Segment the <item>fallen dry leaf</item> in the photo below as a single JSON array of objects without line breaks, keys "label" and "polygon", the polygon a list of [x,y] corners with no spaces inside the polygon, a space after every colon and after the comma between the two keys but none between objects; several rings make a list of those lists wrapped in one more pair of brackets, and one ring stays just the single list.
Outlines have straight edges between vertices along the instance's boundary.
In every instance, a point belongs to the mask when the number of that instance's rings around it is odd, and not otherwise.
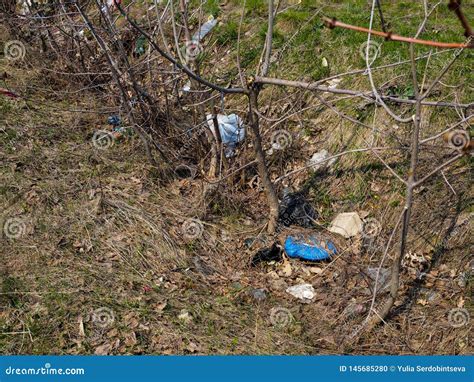
[{"label": "fallen dry leaf", "polygon": [[97,355],[108,355],[112,349],[112,344],[105,344],[98,346],[95,350],[94,354]]}]

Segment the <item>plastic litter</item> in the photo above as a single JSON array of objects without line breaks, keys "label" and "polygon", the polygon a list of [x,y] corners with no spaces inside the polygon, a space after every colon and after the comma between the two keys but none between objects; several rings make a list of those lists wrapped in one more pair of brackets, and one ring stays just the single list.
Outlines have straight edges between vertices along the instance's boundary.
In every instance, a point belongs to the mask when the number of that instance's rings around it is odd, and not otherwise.
[{"label": "plastic litter", "polygon": [[137,39],[135,43],[134,56],[137,57],[138,57],[144,54],[145,52],[145,46],[146,40],[145,36],[142,35]]},{"label": "plastic litter", "polygon": [[326,260],[337,254],[336,246],[331,241],[321,240],[313,236],[302,236],[300,237],[288,236],[285,242],[284,247],[286,254],[291,258],[297,258],[310,261],[317,261]]},{"label": "plastic litter", "polygon": [[189,312],[184,309],[183,308],[177,318],[186,324],[192,323],[191,322],[193,321],[193,317],[192,316]]},{"label": "plastic litter", "polygon": [[185,85],[183,86],[182,91],[185,92],[189,92],[191,89],[191,81],[187,81]]},{"label": "plastic litter", "polygon": [[315,292],[314,287],[310,284],[302,284],[298,285],[292,286],[286,289],[286,292],[299,299],[303,301],[308,302],[314,298],[315,296]]},{"label": "plastic litter", "polygon": [[350,238],[359,234],[363,231],[363,223],[359,216],[356,212],[352,212],[348,213],[344,213],[338,214],[332,222],[328,231],[339,234],[346,238]]},{"label": "plastic litter", "polygon": [[[217,20],[211,15],[208,19],[194,35],[193,35],[190,43],[191,43],[198,47],[200,46],[199,43],[217,24]],[[181,90],[184,92],[190,92],[191,88],[191,83],[189,80],[183,87]]]},{"label": "plastic litter", "polygon": [[199,31],[198,31],[193,35],[192,40],[197,41],[201,41],[217,24],[217,20],[211,15],[208,19],[208,21],[204,23],[201,27]]},{"label": "plastic litter", "polygon": [[279,244],[275,243],[271,246],[273,247],[263,249],[257,252],[255,256],[254,256],[252,260],[251,265],[254,266],[258,265],[260,262],[281,261],[282,259],[282,248]]},{"label": "plastic litter", "polygon": [[112,134],[115,139],[117,139],[129,137],[133,135],[133,131],[130,127],[122,126],[122,121],[119,115],[110,115],[107,120],[107,122],[111,127],[112,125]]},{"label": "plastic litter", "polygon": [[121,122],[121,118],[117,115],[112,115],[108,117],[107,122],[110,125],[115,127],[120,126]]},{"label": "plastic litter", "polygon": [[315,171],[328,167],[330,167],[336,160],[336,158],[335,158],[328,160],[326,159],[331,156],[327,150],[324,149],[320,151],[315,153],[314,153],[308,162],[308,165]]},{"label": "plastic litter", "polygon": [[[242,119],[238,116],[234,114],[224,115],[218,113],[217,120],[220,134],[222,142],[225,148],[225,155],[227,158],[231,157],[235,155],[235,149],[239,143],[243,141],[245,137],[245,130]],[[213,114],[207,114],[207,120],[208,126],[216,139],[216,135],[213,118]]]},{"label": "plastic litter", "polygon": [[[377,291],[379,292],[383,291],[388,288],[389,284],[389,278],[391,275],[391,270],[388,268],[381,268],[379,274],[376,287]],[[376,280],[378,271],[378,267],[368,267],[367,272],[368,276],[374,281]]]},{"label": "plastic litter", "polygon": [[305,228],[309,228],[312,227],[313,223],[317,216],[316,212],[301,193],[292,193],[288,187],[283,190],[283,196],[280,205],[279,220],[283,225],[288,227],[295,224]]}]

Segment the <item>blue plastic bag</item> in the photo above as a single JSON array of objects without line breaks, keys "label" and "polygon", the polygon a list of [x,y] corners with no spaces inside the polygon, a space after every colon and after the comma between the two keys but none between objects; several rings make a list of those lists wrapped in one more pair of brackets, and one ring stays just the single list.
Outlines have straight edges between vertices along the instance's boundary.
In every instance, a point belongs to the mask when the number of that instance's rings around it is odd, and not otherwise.
[{"label": "blue plastic bag", "polygon": [[[234,114],[226,115],[217,114],[217,119],[219,130],[222,142],[225,147],[225,156],[228,158],[234,156],[234,151],[238,144],[244,140],[245,136],[245,128],[242,119],[238,116]],[[214,125],[213,115],[207,114],[207,119],[208,127],[216,138],[216,133]]]},{"label": "blue plastic bag", "polygon": [[330,241],[320,240],[313,236],[296,238],[291,236],[288,236],[285,242],[284,247],[285,251],[290,258],[298,258],[310,261],[319,261],[328,259],[337,254],[336,246]]},{"label": "blue plastic bag", "polygon": [[217,20],[216,20],[211,16],[208,20],[208,21],[204,23],[198,31],[193,35],[192,40],[195,41],[201,41],[217,24]]},{"label": "blue plastic bag", "polygon": [[119,116],[117,115],[110,115],[107,120],[108,124],[115,127],[120,125],[121,124],[121,120]]}]

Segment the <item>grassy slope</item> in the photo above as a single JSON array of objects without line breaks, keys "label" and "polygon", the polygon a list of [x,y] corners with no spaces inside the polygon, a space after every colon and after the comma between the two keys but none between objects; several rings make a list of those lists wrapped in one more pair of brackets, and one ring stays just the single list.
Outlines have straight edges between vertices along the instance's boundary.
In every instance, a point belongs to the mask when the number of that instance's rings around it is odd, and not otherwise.
[{"label": "grassy slope", "polygon": [[[29,104],[0,98],[1,147],[0,190],[3,218],[21,217],[28,227],[27,234],[16,240],[1,237],[0,353],[90,353],[96,351],[118,353],[335,353],[343,351],[369,353],[468,353],[470,348],[467,328],[453,329],[446,322],[447,312],[463,298],[467,299],[469,286],[460,285],[466,271],[466,232],[462,230],[448,240],[449,256],[442,256],[418,298],[424,303],[414,304],[394,319],[392,324],[362,339],[359,344],[345,348],[340,343],[362,318],[346,317],[343,311],[350,302],[367,302],[361,291],[369,285],[356,266],[377,266],[380,250],[363,251],[358,243],[336,265],[319,276],[308,274],[308,267],[292,261],[292,276],[274,278],[279,266],[253,270],[246,266],[253,251],[246,251],[241,240],[258,232],[264,219],[263,211],[241,205],[230,212],[223,201],[210,215],[202,238],[191,243],[183,241],[179,230],[183,221],[196,212],[192,207],[199,204],[199,185],[176,183],[162,189],[147,167],[138,143],[132,140],[98,152],[89,142],[94,131],[104,125],[104,116],[71,112],[67,109],[92,109],[103,100],[62,92],[60,84],[48,85],[37,70],[27,72],[2,60],[0,71],[6,70],[11,76],[10,84],[28,94]],[[270,74],[292,79],[317,80],[327,75],[364,67],[358,51],[366,36],[343,30],[324,30],[319,17],[305,23],[324,4],[321,14],[359,25],[368,25],[367,1],[334,2],[304,1],[278,16],[275,33],[275,51],[278,55]],[[403,190],[369,155],[361,154],[339,164],[339,172],[318,180],[309,193],[325,225],[338,211],[366,210],[390,226],[403,199]],[[303,115],[303,134],[297,135],[294,159],[282,169],[275,160],[275,172],[303,163],[306,156],[322,147],[336,151],[346,142],[357,147],[368,137],[350,125],[341,123],[328,113],[314,110]],[[235,77],[235,42],[241,10],[236,0],[220,8],[217,1],[208,1],[206,10],[225,20],[212,35],[203,63],[209,75],[224,83]],[[430,183],[430,192],[419,194],[415,230],[425,237],[412,243],[414,250],[432,255],[441,227],[447,228],[456,211],[442,207],[455,205],[456,199],[441,177]],[[248,0],[241,51],[243,67],[252,74],[263,45],[266,19],[264,1]],[[408,36],[415,31],[420,2],[398,1],[386,8],[386,18],[395,32]],[[421,37],[443,41],[461,41],[460,25],[450,12],[441,7]],[[456,64],[444,83],[459,85],[460,102],[472,101],[472,51]],[[313,282],[319,294],[314,304],[302,305],[288,298],[283,287],[303,280]],[[378,83],[397,76],[392,86],[402,96],[411,93],[406,65],[378,73],[375,77]],[[387,119],[378,109],[341,103],[342,109],[363,121],[383,124]],[[407,58],[407,47],[398,43],[384,42],[376,66]],[[454,113],[442,109],[425,114],[436,132],[457,119]],[[268,312],[273,308],[288,308],[293,318],[283,329],[272,325]],[[104,307],[112,311],[115,319],[103,329],[90,321],[92,311]],[[456,168],[459,176],[449,178],[458,195],[468,192],[464,165]],[[198,254],[218,271],[209,277],[197,272],[192,258]],[[367,78],[345,79],[339,86],[368,90]],[[251,288],[267,288],[268,298],[261,303],[248,296]],[[264,97],[278,99],[274,113],[286,105],[278,91],[265,90]],[[429,74],[432,78],[447,59],[432,60]],[[218,71],[212,53],[227,52]],[[394,167],[403,172],[407,161],[393,157]],[[184,308],[194,318],[189,322],[178,317]],[[298,121],[291,119],[285,127],[297,131]],[[467,7],[468,17],[474,19],[474,7]],[[329,68],[321,65],[322,56],[328,60]],[[271,133],[264,123],[267,144]],[[230,101],[230,107],[240,108],[238,101]],[[246,200],[257,206],[258,196]],[[294,180],[296,185],[304,183],[304,176]],[[427,48],[418,48],[419,54],[428,52]],[[459,209],[469,211],[464,201]],[[421,165],[430,166],[429,156]]]}]

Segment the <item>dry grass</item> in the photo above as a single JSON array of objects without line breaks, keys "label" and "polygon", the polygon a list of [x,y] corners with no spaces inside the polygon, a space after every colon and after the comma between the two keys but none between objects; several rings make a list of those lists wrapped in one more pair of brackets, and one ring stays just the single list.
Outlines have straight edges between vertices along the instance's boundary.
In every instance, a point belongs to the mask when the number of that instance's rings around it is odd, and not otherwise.
[{"label": "dry grass", "polygon": [[[389,321],[368,334],[356,330],[364,321],[372,295],[373,282],[366,269],[379,266],[384,246],[397,220],[403,203],[403,189],[372,153],[352,154],[342,158],[330,173],[302,172],[281,183],[308,190],[308,197],[319,213],[317,230],[322,234],[336,213],[355,210],[377,219],[383,228],[375,240],[336,240],[341,254],[332,262],[314,265],[293,260],[251,268],[249,262],[256,250],[273,242],[274,238],[263,234],[267,214],[262,191],[251,182],[257,171],[250,166],[233,189],[224,183],[210,191],[204,179],[162,181],[149,166],[138,139],[129,139],[101,152],[91,144],[92,134],[104,125],[106,116],[70,111],[110,106],[107,99],[92,93],[85,93],[38,70],[25,71],[23,67],[1,62],[0,72],[8,71],[10,85],[28,96],[28,102],[0,98],[0,203],[3,225],[11,218],[20,219],[25,228],[21,237],[0,237],[0,352],[7,354],[105,354],[323,354],[342,353],[373,354],[467,354],[471,352],[470,324],[456,329],[447,320],[452,308],[465,307],[472,313],[472,258],[469,248],[472,225],[472,191],[469,186],[469,161],[462,161],[443,176],[434,177],[417,195],[409,244],[410,251],[424,257],[425,278],[417,279],[417,264],[408,263],[402,278],[401,296]],[[389,134],[382,136],[338,118],[329,110],[317,107],[283,121],[278,127],[292,133],[293,143],[286,151],[273,153],[270,160],[273,179],[304,164],[311,154],[323,148],[331,152],[366,146],[367,142],[393,144],[395,137],[407,146],[410,138],[403,126],[394,127],[380,108],[360,103],[356,109],[353,104],[343,104],[340,109]],[[260,105],[273,100],[265,116],[278,119],[294,105],[303,107],[316,101],[310,95],[266,89]],[[317,294],[312,304],[302,304],[285,292],[286,287],[302,282],[312,282]],[[429,111],[422,117],[429,122],[429,136],[457,119],[453,114]],[[446,153],[435,145],[422,154],[420,171],[425,172]],[[403,175],[407,169],[407,157],[383,152],[383,158]],[[271,148],[272,121],[262,121],[265,149]],[[245,146],[236,162],[236,168],[252,160],[252,149]],[[183,228],[191,221],[197,224],[197,236],[191,239]],[[241,99],[227,102],[227,110],[244,110]],[[260,302],[252,296],[253,289],[266,289],[266,298]],[[275,310],[283,311],[284,325],[275,324]],[[353,83],[354,88],[363,88],[362,78]],[[101,312],[107,317],[104,323],[96,318]],[[384,267],[390,266],[392,258],[390,252]],[[356,306],[362,307],[358,314],[350,311]],[[409,113],[405,107],[396,111]]]}]

